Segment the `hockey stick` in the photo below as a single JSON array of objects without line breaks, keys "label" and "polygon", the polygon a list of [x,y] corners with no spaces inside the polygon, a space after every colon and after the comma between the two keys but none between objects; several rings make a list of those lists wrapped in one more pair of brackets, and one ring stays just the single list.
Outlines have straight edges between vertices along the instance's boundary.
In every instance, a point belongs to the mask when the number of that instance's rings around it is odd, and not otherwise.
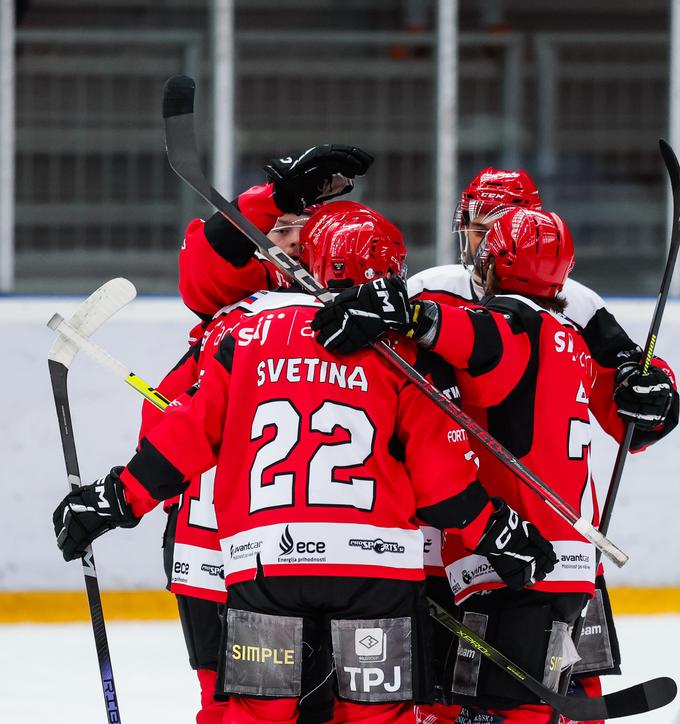
[{"label": "hockey stick", "polygon": [[[48,364],[55,403],[67,475],[71,490],[75,490],[81,485],[79,469],[68,396],[67,382],[68,370],[79,348],[59,335],[48,352]],[[86,591],[92,624],[103,692],[109,724],[118,724],[121,720],[108,643],[94,558],[91,546],[88,546],[82,562]],[[86,341],[88,336],[136,296],[136,289],[127,279],[118,278],[107,282],[83,302],[71,318],[70,324],[79,330],[79,337]]]},{"label": "hockey stick", "polygon": [[669,677],[660,677],[602,696],[590,698],[578,698],[565,696],[557,693],[545,686],[515,664],[473,631],[463,624],[437,603],[429,599],[430,614],[441,624],[450,630],[468,645],[502,669],[510,676],[528,689],[547,704],[566,717],[579,721],[625,717],[654,710],[664,706],[673,701],[677,693],[676,681]]},{"label": "hockey stick", "polygon": [[[187,76],[173,76],[165,84],[163,102],[163,114],[165,122],[167,156],[171,166],[178,176],[214,207],[258,248],[260,252],[290,278],[325,304],[332,301],[333,296],[293,259],[271,241],[208,183],[201,168],[195,137],[193,111],[195,82]],[[371,345],[382,357],[402,372],[404,376],[485,447],[526,485],[542,498],[550,507],[619,567],[626,563],[628,556],[619,549],[504,447],[474,420],[455,405],[382,340]]]},{"label": "hockey stick", "polygon": [[[581,720],[622,717],[657,709],[671,702],[675,697],[677,690],[675,682],[670,677],[661,677],[600,697],[585,699],[560,696],[524,671],[473,631],[459,621],[437,603],[429,598],[429,612],[437,621],[519,682],[548,704],[572,719]],[[163,411],[170,403],[162,395],[154,395],[155,389],[132,373],[119,374],[125,367],[99,346],[84,338],[58,315],[54,315],[51,321],[58,318],[62,321],[51,327],[67,337],[68,341],[82,349],[99,364],[120,378],[133,375],[140,383],[130,386]]]},{"label": "hockey stick", "polygon": [[[671,146],[664,139],[659,140],[660,151],[666,167],[671,185],[673,200],[673,213],[671,237],[668,256],[656,304],[645,345],[641,373],[646,374],[649,370],[665,308],[680,246],[680,164]],[[603,508],[599,529],[605,536],[608,530],[620,483],[635,427],[634,423],[628,423],[624,437],[620,444],[608,491]]]},{"label": "hockey stick", "polygon": [[[660,150],[670,181],[673,200],[673,213],[670,245],[666,264],[656,304],[645,345],[642,363],[642,374],[648,373],[654,353],[656,342],[667,300],[680,246],[680,164],[671,146],[665,140],[659,139]],[[635,427],[634,423],[628,423],[618,449],[615,463],[602,511],[599,529],[603,535],[607,535],[612,515]],[[573,666],[562,673],[559,692],[565,695],[569,688]],[[585,611],[575,623],[572,637],[577,646],[585,620]],[[550,724],[557,724],[558,717],[555,713],[551,718]],[[596,553],[596,569],[601,557]]]}]

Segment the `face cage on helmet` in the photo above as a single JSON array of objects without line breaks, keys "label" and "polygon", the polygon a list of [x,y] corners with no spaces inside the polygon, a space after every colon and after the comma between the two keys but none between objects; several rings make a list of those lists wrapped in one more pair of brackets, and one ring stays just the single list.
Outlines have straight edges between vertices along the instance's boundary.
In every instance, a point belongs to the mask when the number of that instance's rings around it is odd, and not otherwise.
[{"label": "face cage on helmet", "polygon": [[[459,261],[471,275],[476,269],[480,275],[482,270],[477,269],[477,258],[479,254],[479,249],[485,241],[486,232],[475,253],[471,253],[468,235],[471,220],[481,216],[483,208],[483,202],[471,199],[468,210],[463,210],[461,202],[458,205],[454,216],[453,235],[457,242],[460,256]],[[488,226],[486,233],[496,220],[515,207],[511,205],[501,205],[492,209],[483,216],[481,221],[474,222]],[[475,233],[483,233],[480,229]]]}]

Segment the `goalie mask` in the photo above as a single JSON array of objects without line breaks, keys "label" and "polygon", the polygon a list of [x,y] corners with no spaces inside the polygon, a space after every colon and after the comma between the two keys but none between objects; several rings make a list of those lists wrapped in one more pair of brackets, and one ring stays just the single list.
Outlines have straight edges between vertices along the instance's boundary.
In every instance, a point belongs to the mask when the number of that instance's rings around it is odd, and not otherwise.
[{"label": "goalie mask", "polygon": [[357,285],[390,274],[405,277],[406,250],[402,235],[398,228],[373,209],[352,201],[328,202],[308,220],[303,228],[300,238],[300,260],[321,284],[329,288],[341,288]]},{"label": "goalie mask", "polygon": [[479,245],[474,259],[476,271],[482,280],[486,279],[492,258],[494,263],[494,273],[502,290],[536,297],[553,298],[560,292],[574,264],[574,250],[572,237],[565,223],[557,214],[530,210],[520,208],[507,210],[500,218],[496,220]]},{"label": "goalie mask", "polygon": [[457,237],[460,251],[460,262],[473,272],[473,262],[476,249],[485,231],[504,213],[510,208],[518,207],[537,211],[541,209],[541,200],[536,186],[529,174],[522,170],[501,170],[488,167],[477,174],[463,192],[454,217],[454,233]]}]

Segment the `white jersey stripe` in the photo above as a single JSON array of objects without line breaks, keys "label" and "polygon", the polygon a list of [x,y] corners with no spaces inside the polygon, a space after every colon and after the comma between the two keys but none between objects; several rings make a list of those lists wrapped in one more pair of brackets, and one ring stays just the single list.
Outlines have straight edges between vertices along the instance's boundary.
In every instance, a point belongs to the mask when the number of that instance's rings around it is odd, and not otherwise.
[{"label": "white jersey stripe", "polygon": [[378,566],[398,569],[423,570],[423,535],[419,529],[386,528],[363,524],[294,522],[259,527],[221,539],[226,576],[256,568],[258,555],[261,565],[287,565],[322,564],[360,566]]}]

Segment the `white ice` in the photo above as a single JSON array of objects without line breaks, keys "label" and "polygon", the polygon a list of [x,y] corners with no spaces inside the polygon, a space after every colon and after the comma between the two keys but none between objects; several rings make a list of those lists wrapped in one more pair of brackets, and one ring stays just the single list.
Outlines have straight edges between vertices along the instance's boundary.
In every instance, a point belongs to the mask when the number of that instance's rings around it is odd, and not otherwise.
[{"label": "white ice", "polygon": [[[0,722],[5,724],[104,724],[106,720],[90,624],[62,625],[0,625]],[[122,722],[126,724],[192,724],[199,700],[197,682],[189,667],[179,622],[141,622],[137,623],[109,623],[108,630]],[[618,629],[624,656],[624,676],[606,678],[607,690],[615,690],[657,676],[668,675],[680,681],[680,616],[623,616],[618,619]],[[678,700],[662,710],[622,720],[636,724],[678,724],[680,720],[680,704]]]}]

